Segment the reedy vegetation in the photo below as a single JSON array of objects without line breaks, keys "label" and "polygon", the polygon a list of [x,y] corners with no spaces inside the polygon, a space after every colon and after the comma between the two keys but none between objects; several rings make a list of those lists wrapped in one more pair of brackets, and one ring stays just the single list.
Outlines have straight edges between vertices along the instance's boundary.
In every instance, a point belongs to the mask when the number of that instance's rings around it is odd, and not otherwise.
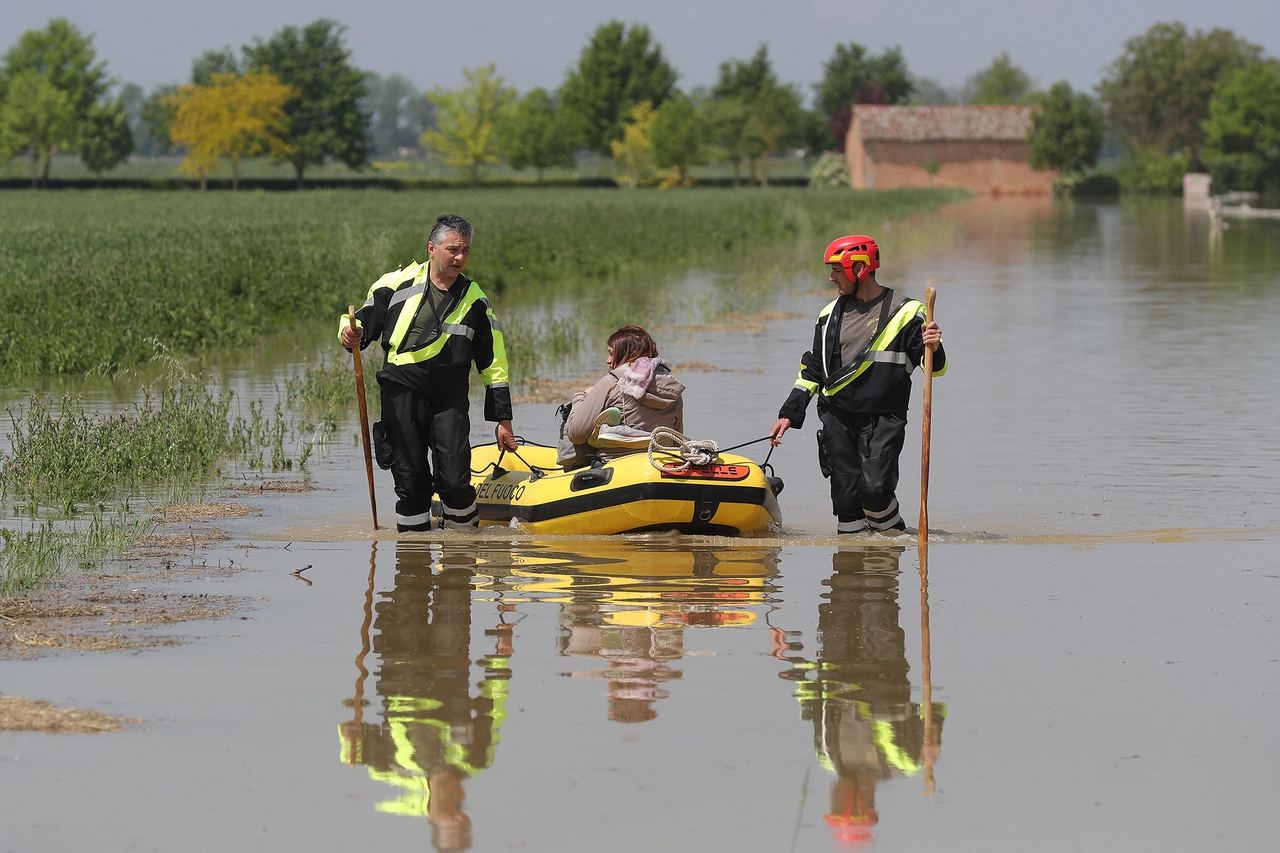
[{"label": "reedy vegetation", "polygon": [[[273,416],[266,414],[264,402],[251,400],[243,413],[231,393],[213,394],[201,381],[174,365],[160,382],[142,389],[142,400],[122,413],[107,415],[86,411],[81,400],[66,395],[56,410],[49,399],[34,394],[20,410],[9,409],[11,452],[0,456],[0,497],[32,520],[26,529],[0,529],[0,597],[38,585],[66,568],[95,565],[124,553],[152,530],[157,521],[137,513],[140,506],[181,502],[221,474],[221,465],[229,459],[251,469],[304,467],[315,440],[328,431],[305,420],[290,421],[277,401]],[[290,457],[286,444],[298,453]]]}]

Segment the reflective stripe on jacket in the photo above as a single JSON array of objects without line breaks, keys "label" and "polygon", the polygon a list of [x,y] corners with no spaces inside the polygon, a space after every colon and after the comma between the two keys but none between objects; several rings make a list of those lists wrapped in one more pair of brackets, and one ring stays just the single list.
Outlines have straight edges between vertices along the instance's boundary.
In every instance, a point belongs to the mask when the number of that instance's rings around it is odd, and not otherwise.
[{"label": "reflective stripe on jacket", "polygon": [[[426,288],[434,286],[429,279],[429,263],[413,264],[386,274],[373,284],[364,303],[356,312],[356,324],[362,331],[361,349],[380,339],[390,371],[422,367],[436,374],[456,374],[464,389],[470,364],[474,363],[486,388],[485,418],[489,420],[506,420],[512,417],[509,387],[509,371],[503,334],[488,298],[477,284],[461,274],[449,289],[440,318],[439,335],[424,341],[406,340],[419,312],[432,310],[425,296]],[[345,314],[340,318],[339,335],[350,324]]]},{"label": "reflective stripe on jacket", "polygon": [[[824,307],[817,318],[812,348],[803,355],[797,380],[778,416],[788,418],[794,427],[802,426],[810,398],[818,393],[830,405],[855,413],[905,413],[908,407],[911,385],[910,375],[917,366],[922,366],[925,351],[922,334],[926,314],[924,305],[916,300],[907,298],[878,331],[865,357],[857,364],[845,365],[830,371],[831,354],[838,352],[843,300],[853,297],[839,297]],[[940,346],[933,356],[933,375],[940,376],[946,372],[947,364],[944,349]],[[887,293],[884,298],[892,300],[893,294]]]}]

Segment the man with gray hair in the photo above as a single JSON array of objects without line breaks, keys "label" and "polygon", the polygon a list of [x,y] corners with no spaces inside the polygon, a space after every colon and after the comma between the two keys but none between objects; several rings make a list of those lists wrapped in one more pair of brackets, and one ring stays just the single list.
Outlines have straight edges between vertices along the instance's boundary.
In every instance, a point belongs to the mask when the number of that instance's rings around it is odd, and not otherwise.
[{"label": "man with gray hair", "polygon": [[[379,339],[387,359],[377,375],[382,401],[382,419],[373,426],[375,452],[380,467],[391,469],[395,483],[398,531],[431,530],[431,495],[438,492],[443,506],[442,528],[463,529],[478,527],[476,492],[470,482],[469,403],[468,396],[470,365],[474,363],[486,388],[485,419],[497,422],[496,437],[500,449],[516,450],[504,339],[490,302],[478,285],[463,275],[472,241],[472,225],[458,215],[440,215],[428,236],[428,262],[412,264],[384,275],[373,284],[353,323],[344,315],[340,321],[339,336],[344,348],[362,348]],[[428,447],[435,465],[434,477],[428,457]]]}]

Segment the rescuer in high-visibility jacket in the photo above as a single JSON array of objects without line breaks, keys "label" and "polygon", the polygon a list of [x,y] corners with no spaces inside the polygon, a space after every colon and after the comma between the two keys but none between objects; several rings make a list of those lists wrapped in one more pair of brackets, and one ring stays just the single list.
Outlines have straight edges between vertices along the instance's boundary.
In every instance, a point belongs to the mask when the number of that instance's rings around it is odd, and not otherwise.
[{"label": "rescuer in high-visibility jacket", "polygon": [[816,660],[784,655],[790,641],[798,641],[775,628],[775,656],[792,662],[793,670],[782,675],[795,683],[802,719],[812,722],[816,755],[823,767],[834,774],[826,822],[837,840],[852,848],[869,841],[878,818],[875,796],[878,783],[895,777],[914,776],[937,758],[946,706],[933,702],[930,718],[934,729],[926,731],[922,706],[912,701],[904,632],[899,624],[898,581],[901,548],[840,548],[833,556],[833,570],[818,613]]},{"label": "rescuer in high-visibility jacket", "polygon": [[[470,429],[468,392],[470,365],[474,363],[486,388],[485,419],[497,422],[496,437],[499,448],[515,451],[507,360],[503,336],[489,300],[477,284],[462,274],[470,253],[472,225],[457,215],[440,215],[428,236],[428,263],[415,263],[384,275],[373,284],[352,325],[344,314],[338,330],[343,347],[363,349],[378,339],[386,353],[385,365],[376,376],[381,389],[382,417],[373,430],[379,465],[392,471],[397,497],[396,511],[398,531],[430,530],[432,494],[439,493],[443,509],[442,528],[478,527],[476,492],[470,481]],[[435,468],[434,475],[426,452],[430,447]]]},{"label": "rescuer in high-visibility jacket", "polygon": [[899,476],[898,458],[904,443],[912,370],[922,365],[926,346],[933,352],[933,375],[944,374],[947,364],[939,326],[926,320],[924,304],[879,285],[874,272],[880,265],[880,252],[873,238],[856,234],[832,241],[823,255],[839,294],[818,316],[812,348],[802,356],[799,375],[769,434],[776,444],[788,429],[802,427],[810,398],[818,396],[817,412],[823,426],[817,433],[820,469],[830,480],[831,495],[838,533],[856,533],[870,528],[877,531],[905,530],[895,494]]},{"label": "rescuer in high-visibility jacket", "polygon": [[492,765],[505,718],[514,630],[504,617],[513,605],[500,605],[497,625],[484,633],[494,638],[493,652],[473,662],[471,581],[479,556],[473,545],[447,541],[430,545],[420,542],[398,542],[395,588],[376,604],[372,650],[382,661],[376,675],[376,691],[381,700],[381,722],[340,725],[343,763],[366,765],[370,778],[399,789],[398,796],[378,803],[378,812],[426,819],[432,827],[432,841],[437,850],[461,850],[471,847],[472,821],[463,809],[465,780]]}]

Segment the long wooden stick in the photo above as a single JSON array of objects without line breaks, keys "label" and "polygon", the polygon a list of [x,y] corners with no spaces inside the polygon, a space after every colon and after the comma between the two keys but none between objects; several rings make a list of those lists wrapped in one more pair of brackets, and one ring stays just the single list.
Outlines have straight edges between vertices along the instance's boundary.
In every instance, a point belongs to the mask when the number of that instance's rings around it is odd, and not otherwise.
[{"label": "long wooden stick", "polygon": [[[936,745],[937,734],[934,729],[931,676],[931,640],[929,624],[928,579],[928,514],[927,510],[931,431],[931,393],[933,362],[933,352],[926,347],[924,353],[924,364],[920,517],[918,532],[919,569],[920,573],[922,672],[923,689],[922,704],[924,735],[923,755],[925,767],[924,781],[925,793],[932,795],[935,789],[933,765],[937,750]],[[933,320],[936,291],[931,287],[925,290],[926,310],[926,324]]]},{"label": "long wooden stick", "polygon": [[363,694],[364,683],[369,674],[364,664],[364,660],[371,648],[370,635],[370,628],[372,620],[372,605],[376,568],[376,558],[377,540],[371,542],[370,570],[364,604],[364,618],[361,628],[361,650],[355,660],[359,673],[355,686],[355,695],[353,701],[354,717],[348,733],[349,759],[352,766],[364,757],[358,752],[361,741],[364,699]]},{"label": "long wooden stick", "polygon": [[[921,573],[927,576],[928,540],[928,513],[927,509],[930,457],[931,423],[931,394],[933,363],[933,351],[925,346],[923,366],[924,373],[923,394],[921,481],[920,512],[918,531],[918,549]],[[926,310],[926,324],[933,321],[934,307],[936,292],[931,286],[925,290]]]},{"label": "long wooden stick", "polygon": [[922,669],[922,711],[924,730],[922,756],[925,767],[924,780],[925,793],[931,795],[935,792],[934,763],[937,753],[937,735],[933,718],[931,672],[931,639],[929,621],[929,607],[927,569],[922,561],[921,566],[920,606]]},{"label": "long wooden stick", "polygon": [[[361,432],[360,432],[364,455],[374,531],[379,529],[377,514],[374,484],[373,465],[369,434],[369,427],[360,346],[352,347]],[[355,328],[355,305],[349,305],[349,319],[351,326]]]}]

